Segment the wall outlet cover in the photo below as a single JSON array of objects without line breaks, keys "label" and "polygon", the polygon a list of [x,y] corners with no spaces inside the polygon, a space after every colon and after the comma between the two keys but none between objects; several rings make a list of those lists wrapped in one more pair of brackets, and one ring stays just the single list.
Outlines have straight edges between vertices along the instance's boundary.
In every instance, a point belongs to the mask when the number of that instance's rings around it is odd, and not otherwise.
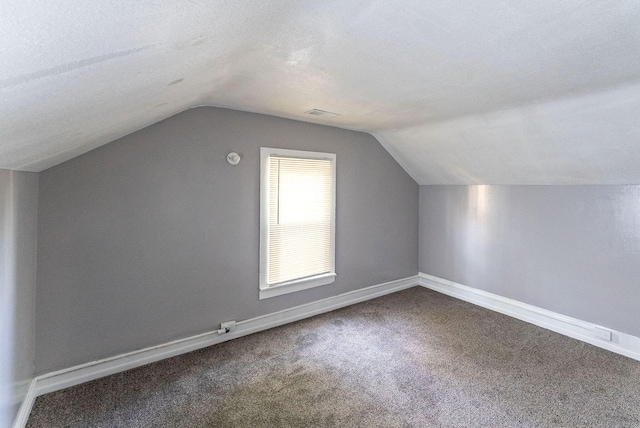
[{"label": "wall outlet cover", "polygon": [[598,327],[594,327],[594,335],[598,338],[603,339],[601,340],[611,341],[612,339],[612,332],[609,330],[602,328]]}]

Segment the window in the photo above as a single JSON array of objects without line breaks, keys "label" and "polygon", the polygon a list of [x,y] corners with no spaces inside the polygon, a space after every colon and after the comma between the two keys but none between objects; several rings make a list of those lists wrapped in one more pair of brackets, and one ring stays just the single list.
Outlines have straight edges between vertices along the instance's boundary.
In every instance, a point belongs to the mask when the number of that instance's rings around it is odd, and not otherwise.
[{"label": "window", "polygon": [[267,298],[331,283],[335,281],[335,184],[336,158],[334,154],[269,148],[261,148],[261,209],[260,252],[260,299]]}]

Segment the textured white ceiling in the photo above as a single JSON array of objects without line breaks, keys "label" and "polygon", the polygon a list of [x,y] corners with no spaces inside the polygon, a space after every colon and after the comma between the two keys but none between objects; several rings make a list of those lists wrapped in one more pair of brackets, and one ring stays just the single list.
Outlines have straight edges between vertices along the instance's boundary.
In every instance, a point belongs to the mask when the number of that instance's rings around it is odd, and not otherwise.
[{"label": "textured white ceiling", "polygon": [[[453,184],[490,183],[523,184],[640,183],[640,3],[636,0],[490,0],[479,2],[463,0],[348,1],[326,0],[318,2],[280,1],[141,0],[67,1],[3,0],[0,4],[0,168],[40,171],[196,105],[213,105],[366,131],[373,133],[420,184]],[[303,114],[314,107],[342,114],[326,120]]]}]

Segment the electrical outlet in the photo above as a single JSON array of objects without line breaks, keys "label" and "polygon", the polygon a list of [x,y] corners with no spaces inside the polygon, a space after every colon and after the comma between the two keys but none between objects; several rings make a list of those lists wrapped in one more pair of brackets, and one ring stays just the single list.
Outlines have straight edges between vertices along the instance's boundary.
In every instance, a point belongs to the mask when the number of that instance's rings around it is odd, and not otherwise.
[{"label": "electrical outlet", "polygon": [[595,336],[596,337],[603,340],[610,341],[612,340],[612,331],[602,328],[598,327],[594,327],[593,331]]},{"label": "electrical outlet", "polygon": [[223,329],[227,331],[228,332],[236,328],[236,321],[228,321],[226,322],[221,323],[221,329]]}]

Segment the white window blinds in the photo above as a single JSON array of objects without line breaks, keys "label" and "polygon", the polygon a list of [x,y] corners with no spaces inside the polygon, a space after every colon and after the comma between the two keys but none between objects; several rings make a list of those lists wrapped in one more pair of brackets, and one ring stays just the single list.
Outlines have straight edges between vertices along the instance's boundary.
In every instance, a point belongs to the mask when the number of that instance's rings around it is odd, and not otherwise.
[{"label": "white window blinds", "polygon": [[[270,288],[284,288],[296,284],[289,292],[333,282],[335,275],[334,239],[335,233],[335,155],[331,154],[262,148],[261,241],[261,292]],[[303,283],[309,283],[303,287],[299,285]]]},{"label": "white window blinds", "polygon": [[271,285],[325,273],[331,272],[331,246],[333,203],[332,171],[331,162],[327,160],[270,157],[269,234],[269,267],[268,284]]}]

